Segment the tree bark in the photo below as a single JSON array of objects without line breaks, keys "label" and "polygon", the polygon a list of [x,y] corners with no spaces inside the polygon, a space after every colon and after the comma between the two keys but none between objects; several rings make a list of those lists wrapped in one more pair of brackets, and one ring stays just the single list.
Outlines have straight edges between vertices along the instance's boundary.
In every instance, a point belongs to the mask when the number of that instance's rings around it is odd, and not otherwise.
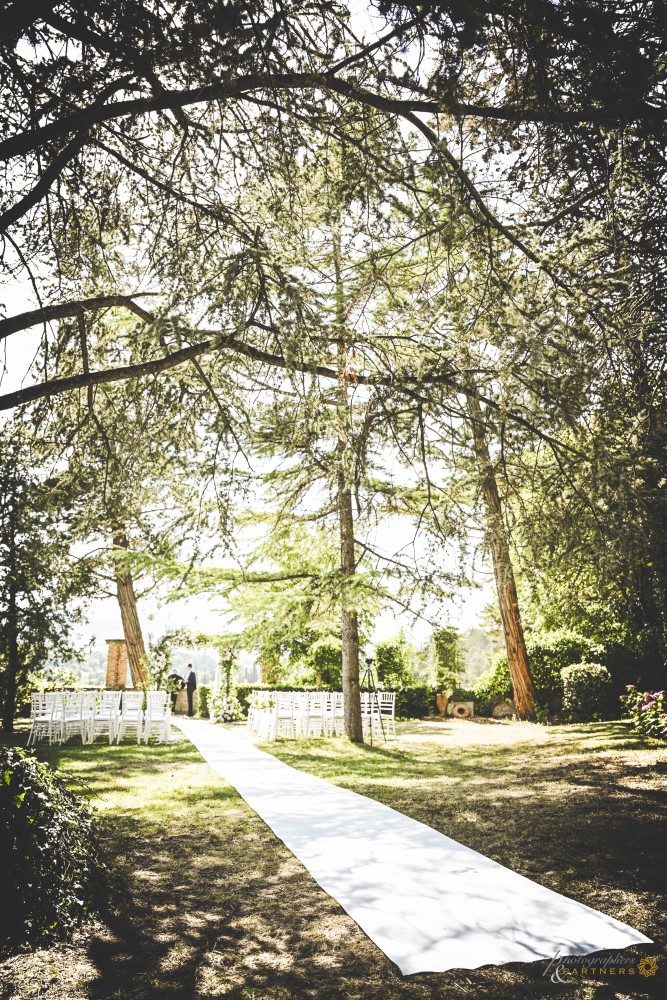
[{"label": "tree bark", "polygon": [[337,478],[337,501],[339,518],[340,566],[343,579],[342,600],[342,668],[345,734],[351,742],[363,743],[363,731],[360,690],[358,617],[356,611],[348,606],[349,596],[345,583],[355,575],[356,569],[352,492],[346,469],[346,459],[349,447],[349,428],[348,397],[345,366],[345,314],[344,291],[341,263],[341,229],[339,220],[333,231],[333,258],[336,289],[336,324],[338,336],[337,372],[338,380],[338,399],[337,404],[339,428],[337,446],[338,467]]},{"label": "tree bark", "polygon": [[529,665],[522,625],[507,531],[502,512],[500,497],[486,438],[483,414],[477,398],[469,394],[466,399],[473,431],[475,453],[478,465],[483,477],[483,488],[487,517],[487,534],[491,552],[510,675],[514,692],[514,700],[518,716],[522,719],[534,720],[536,713],[536,693]]},{"label": "tree bark", "polygon": [[[346,607],[347,599],[344,588],[343,593],[342,622],[342,667],[344,706],[344,726],[347,737],[353,742],[363,743],[363,734],[360,697],[358,620],[356,611]],[[338,474],[338,503],[341,559],[341,570],[344,581],[353,577],[356,571],[354,540],[354,524],[351,491],[342,468]]]},{"label": "tree bark", "polygon": [[16,590],[15,586],[10,585],[8,608],[8,637],[7,664],[5,672],[5,695],[3,707],[2,728],[4,732],[11,734],[14,730],[14,719],[16,707],[16,701],[17,683],[21,664],[18,646],[18,631]]},{"label": "tree bark", "polygon": [[18,679],[21,665],[18,644],[18,635],[19,631],[16,577],[17,572],[16,536],[17,498],[14,484],[12,480],[8,491],[11,497],[10,501],[8,551],[9,589],[7,607],[7,662],[5,674],[5,695],[2,710],[2,730],[11,734],[14,730],[14,718],[16,707],[16,696]]},{"label": "tree bark", "polygon": [[[146,651],[140,622],[138,614],[136,596],[134,591],[133,578],[129,572],[117,568],[115,575],[117,590],[117,598],[121,614],[122,623],[128,654],[128,658],[133,685],[137,688],[147,684],[149,679],[148,675]],[[115,549],[127,550],[128,546],[127,536],[123,530],[119,530],[114,534],[113,543]]]}]

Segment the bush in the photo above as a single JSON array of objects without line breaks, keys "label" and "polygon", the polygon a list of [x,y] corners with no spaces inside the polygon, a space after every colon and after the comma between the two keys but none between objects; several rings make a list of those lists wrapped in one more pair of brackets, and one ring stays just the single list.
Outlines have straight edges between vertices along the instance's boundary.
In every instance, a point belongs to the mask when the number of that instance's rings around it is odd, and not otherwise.
[{"label": "bush", "polygon": [[410,648],[402,633],[397,638],[377,643],[375,649],[375,668],[377,673],[378,685],[385,689],[392,690],[400,690],[414,686],[414,676],[410,661]]},{"label": "bush", "polygon": [[424,685],[417,685],[404,688],[396,693],[395,715],[400,718],[421,718],[435,713],[435,704],[436,688]]},{"label": "bush", "polygon": [[472,689],[461,687],[455,687],[448,701],[451,703],[471,701],[475,701],[475,691]]},{"label": "bush", "polygon": [[666,692],[663,690],[655,692],[640,692],[632,685],[628,685],[626,693],[620,699],[624,707],[624,715],[632,722],[635,729],[643,735],[658,739],[667,739],[667,709]]},{"label": "bush", "polygon": [[606,667],[596,663],[578,663],[562,668],[561,673],[563,684],[563,698],[562,705],[564,714],[570,721],[583,722],[599,720],[608,712],[611,677]]},{"label": "bush", "polygon": [[199,685],[197,689],[198,693],[198,713],[201,718],[210,718],[211,689],[209,685]]},{"label": "bush", "polygon": [[21,750],[0,747],[0,856],[3,868],[0,920],[0,951],[7,953],[26,945],[38,946],[57,938],[65,938],[88,915],[101,888],[104,868],[99,859],[93,836],[93,816],[88,804],[70,792],[52,770]]},{"label": "bush", "polygon": [[[535,684],[538,708],[545,717],[547,713],[559,713],[563,706],[563,681],[561,672],[564,667],[583,662],[590,662],[603,651],[599,645],[574,632],[564,629],[555,632],[538,634],[526,639],[526,647],[531,671]],[[493,709],[499,702],[514,698],[506,656],[502,656],[491,671],[479,678],[474,686],[477,714],[490,715]]]},{"label": "bush", "polygon": [[479,677],[474,685],[473,691],[475,707],[475,713],[482,716],[491,716],[493,708],[502,701],[510,700],[513,695],[507,660],[503,657],[492,670]]}]

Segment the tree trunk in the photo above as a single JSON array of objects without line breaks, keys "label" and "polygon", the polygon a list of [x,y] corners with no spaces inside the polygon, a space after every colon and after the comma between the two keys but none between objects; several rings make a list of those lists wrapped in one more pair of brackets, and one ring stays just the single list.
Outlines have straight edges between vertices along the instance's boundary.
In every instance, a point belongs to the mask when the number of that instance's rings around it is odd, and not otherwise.
[{"label": "tree trunk", "polygon": [[7,621],[8,631],[7,665],[5,672],[5,694],[2,719],[2,728],[4,732],[11,734],[14,730],[14,719],[16,707],[16,695],[18,678],[21,667],[18,646],[18,634],[16,588],[10,584]]},{"label": "tree trunk", "polygon": [[[143,686],[148,683],[147,659],[145,645],[137,608],[137,602],[132,577],[130,573],[117,567],[115,574],[117,590],[117,598],[120,610],[124,635],[126,643],[132,681],[135,688]],[[115,549],[128,550],[128,537],[122,529],[114,534],[113,542]]]},{"label": "tree trunk", "polygon": [[[359,641],[357,612],[346,607],[347,597],[343,589],[342,628],[342,666],[344,705],[344,726],[347,737],[354,742],[363,743],[359,674]],[[340,470],[338,474],[338,502],[341,557],[341,569],[344,580],[353,577],[356,571],[356,565],[354,545],[354,526],[351,489],[346,483],[344,471]]]},{"label": "tree trunk", "polygon": [[473,431],[475,452],[479,468],[483,476],[483,487],[487,516],[487,535],[490,545],[510,675],[514,692],[514,699],[518,715],[521,719],[535,720],[536,693],[527,655],[511,558],[507,529],[503,518],[500,497],[486,439],[483,415],[477,398],[471,394],[466,398]]},{"label": "tree trunk", "polygon": [[344,583],[356,574],[356,565],[354,535],[354,521],[351,486],[346,473],[346,462],[349,446],[348,392],[345,367],[346,350],[345,345],[345,312],[344,289],[341,264],[341,228],[339,219],[332,232],[333,258],[336,290],[335,309],[338,344],[337,365],[339,381],[337,408],[339,431],[337,446],[338,469],[337,478],[337,501],[339,518],[340,566],[343,579],[342,604],[342,669],[345,734],[351,742],[363,743],[360,688],[358,619],[356,611],[347,607],[349,597]]},{"label": "tree trunk", "polygon": [[14,719],[16,707],[16,696],[18,679],[21,665],[18,644],[19,633],[17,591],[17,557],[16,546],[17,526],[16,522],[17,512],[17,499],[14,480],[7,491],[11,498],[10,500],[7,548],[9,577],[9,587],[7,607],[7,662],[5,674],[5,695],[2,710],[2,730],[11,734],[14,730]]}]

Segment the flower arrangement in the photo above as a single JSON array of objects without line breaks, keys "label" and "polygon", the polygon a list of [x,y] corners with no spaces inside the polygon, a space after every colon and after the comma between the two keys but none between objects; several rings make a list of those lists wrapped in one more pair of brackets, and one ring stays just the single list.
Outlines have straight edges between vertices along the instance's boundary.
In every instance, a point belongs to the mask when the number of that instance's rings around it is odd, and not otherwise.
[{"label": "flower arrangement", "polygon": [[210,718],[213,723],[221,723],[239,721],[243,716],[243,712],[242,707],[237,697],[233,694],[226,695],[222,692],[218,692],[210,699]]},{"label": "flower arrangement", "polygon": [[658,739],[667,739],[667,692],[663,690],[655,692],[639,692],[634,685],[627,685],[626,694],[620,697],[625,709],[625,716],[631,720],[635,729],[647,736]]}]

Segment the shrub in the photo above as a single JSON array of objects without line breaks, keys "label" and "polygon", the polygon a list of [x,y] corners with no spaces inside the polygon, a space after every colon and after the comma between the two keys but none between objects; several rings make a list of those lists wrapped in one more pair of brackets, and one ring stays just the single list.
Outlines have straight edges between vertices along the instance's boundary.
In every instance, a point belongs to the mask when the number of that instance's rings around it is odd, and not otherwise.
[{"label": "shrub", "polygon": [[242,707],[236,695],[230,693],[229,695],[219,692],[210,699],[210,717],[212,722],[216,723],[233,722],[242,719],[244,714]]},{"label": "shrub", "polygon": [[663,690],[655,692],[640,692],[632,685],[628,685],[626,692],[620,699],[624,707],[624,715],[632,722],[635,729],[642,734],[657,739],[667,739],[667,705],[666,692]]},{"label": "shrub", "polygon": [[449,698],[449,702],[454,702],[475,701],[475,692],[472,688],[456,687]]},{"label": "shrub", "polygon": [[[320,685],[325,686],[330,685],[336,688],[340,688],[342,684],[342,643],[336,639],[320,639],[313,644],[310,651],[310,657],[315,673],[319,677]],[[309,680],[315,680],[311,670]]]},{"label": "shrub", "polygon": [[561,673],[563,685],[563,712],[570,721],[587,722],[601,719],[606,713],[608,706],[611,677],[606,667],[596,663],[578,663],[562,668]]},{"label": "shrub", "polygon": [[198,692],[198,713],[201,718],[210,718],[211,687],[207,685],[199,685],[197,690]]},{"label": "shrub", "polygon": [[88,804],[70,792],[49,767],[22,751],[14,748],[0,748],[0,856],[3,868],[0,916],[0,951],[9,952],[26,945],[38,946],[57,938],[66,938],[89,913],[101,890],[104,867],[99,859],[93,835],[93,816]]},{"label": "shrub", "polygon": [[419,718],[434,714],[435,709],[435,698],[436,692],[435,688],[424,685],[417,685],[404,688],[396,693],[395,715],[400,718]]},{"label": "shrub", "polygon": [[503,657],[492,670],[481,676],[475,682],[473,690],[473,698],[475,705],[475,713],[484,716],[491,716],[493,708],[501,702],[512,699],[512,687],[510,679],[509,670],[506,659]]}]

